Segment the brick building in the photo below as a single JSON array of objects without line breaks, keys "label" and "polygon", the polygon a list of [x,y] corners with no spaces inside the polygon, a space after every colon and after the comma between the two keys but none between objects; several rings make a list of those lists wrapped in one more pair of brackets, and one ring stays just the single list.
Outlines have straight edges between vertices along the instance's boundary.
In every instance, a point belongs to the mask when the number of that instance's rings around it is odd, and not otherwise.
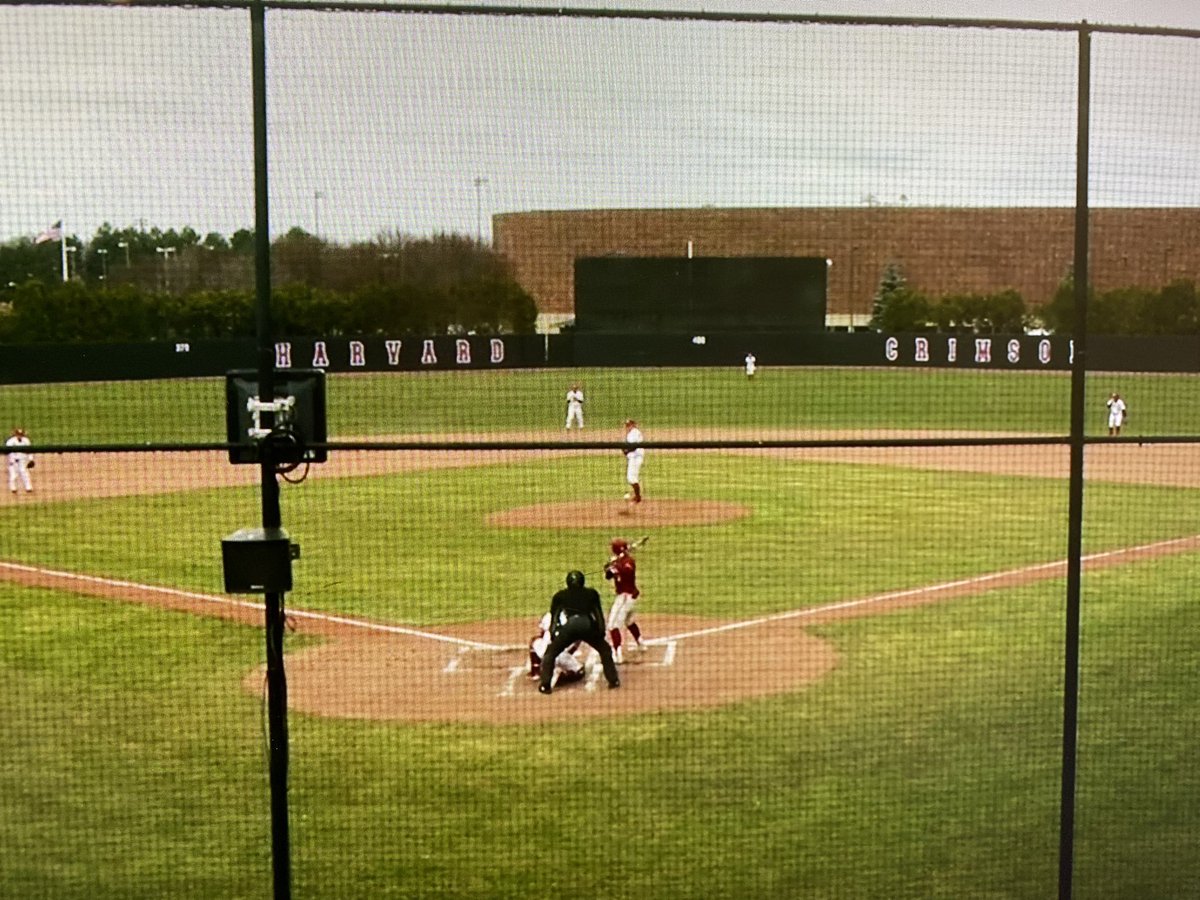
[{"label": "brick building", "polygon": [[[934,298],[948,293],[1017,290],[1032,308],[1047,301],[1072,264],[1074,241],[1073,208],[955,208],[874,206],[846,208],[771,208],[615,209],[515,212],[493,217],[494,247],[512,263],[516,277],[539,305],[539,330],[553,330],[573,317],[573,261],[578,257],[613,255],[644,256],[686,255],[690,247],[695,256],[825,256],[830,262],[828,285],[828,323],[838,327],[865,325],[871,314],[872,299],[886,264],[896,262],[911,286]],[[1091,210],[1091,281],[1100,290],[1129,286],[1158,287],[1182,276],[1200,280],[1200,208],[1104,208]]]}]

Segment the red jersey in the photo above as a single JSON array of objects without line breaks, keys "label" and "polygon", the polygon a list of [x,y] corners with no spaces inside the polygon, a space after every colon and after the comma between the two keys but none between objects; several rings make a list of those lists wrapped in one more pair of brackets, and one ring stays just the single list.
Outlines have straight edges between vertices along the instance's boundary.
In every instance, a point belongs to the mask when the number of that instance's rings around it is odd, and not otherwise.
[{"label": "red jersey", "polygon": [[605,577],[614,581],[615,594],[628,594],[635,599],[639,597],[639,591],[636,585],[636,564],[633,558],[627,555],[621,555],[605,568]]}]

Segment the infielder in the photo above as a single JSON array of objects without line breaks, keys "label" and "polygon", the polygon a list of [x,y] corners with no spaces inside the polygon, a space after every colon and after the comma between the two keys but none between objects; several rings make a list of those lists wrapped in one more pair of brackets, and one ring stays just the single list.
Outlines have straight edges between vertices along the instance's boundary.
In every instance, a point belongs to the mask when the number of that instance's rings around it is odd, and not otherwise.
[{"label": "infielder", "polygon": [[581,431],[584,427],[583,411],[584,395],[581,386],[577,383],[573,383],[566,395],[566,416],[564,429],[568,431],[572,428],[572,422],[575,422]]},{"label": "infielder", "polygon": [[1108,417],[1108,432],[1110,436],[1119,435],[1122,426],[1126,421],[1128,414],[1127,405],[1117,392],[1112,392],[1106,403],[1109,412]]},{"label": "infielder", "polygon": [[[578,642],[560,653],[555,661],[553,673],[551,679],[552,686],[560,682],[565,683],[580,680],[584,677],[585,671],[583,663],[575,654],[580,645]],[[539,633],[532,638],[529,645],[530,667],[529,674],[531,678],[540,678],[544,657],[551,643],[550,624],[552,619],[548,611],[539,622]]]},{"label": "infielder", "polygon": [[626,432],[625,441],[627,446],[623,450],[626,460],[626,480],[631,490],[624,495],[624,499],[633,503],[640,503],[642,499],[640,480],[640,472],[644,458],[644,449],[640,446],[643,440],[643,436],[636,421],[628,418],[624,423]]},{"label": "infielder", "polygon": [[644,650],[640,628],[636,621],[636,608],[640,592],[636,584],[636,564],[630,552],[628,541],[622,538],[616,538],[611,543],[612,556],[604,568],[605,579],[613,581],[616,596],[609,612],[607,627],[615,661],[619,663],[623,661],[621,628],[626,626],[634,640],[637,652]]},{"label": "infielder", "polygon": [[[24,487],[24,491],[28,493],[32,491],[31,477],[28,470],[35,464],[31,454],[18,450],[7,453],[8,479],[8,484],[11,493],[16,494],[18,490],[18,481]],[[31,446],[31,442],[23,428],[15,427],[6,442],[6,446],[10,448],[18,448]]]},{"label": "infielder", "polygon": [[753,379],[756,372],[756,358],[752,353],[748,353],[745,358],[744,363],[744,368],[745,374],[748,379]]}]

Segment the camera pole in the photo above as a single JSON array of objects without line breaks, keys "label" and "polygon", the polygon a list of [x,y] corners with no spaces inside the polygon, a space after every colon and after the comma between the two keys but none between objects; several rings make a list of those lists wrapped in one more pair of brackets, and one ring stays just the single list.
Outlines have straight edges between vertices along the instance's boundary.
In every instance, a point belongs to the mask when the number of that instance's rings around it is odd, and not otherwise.
[{"label": "camera pole", "polygon": [[[254,154],[256,325],[259,397],[274,398],[274,354],[270,302],[271,297],[268,164],[267,157],[265,7],[260,0],[250,5],[251,34]],[[288,800],[288,763],[287,688],[283,659],[284,621],[283,592],[269,591],[264,596],[266,644],[273,884],[275,900],[290,900],[290,846]],[[261,510],[264,531],[281,528],[281,512],[273,440],[260,441],[261,455]],[[268,410],[263,413],[262,428],[271,429],[275,423],[275,412]]]}]

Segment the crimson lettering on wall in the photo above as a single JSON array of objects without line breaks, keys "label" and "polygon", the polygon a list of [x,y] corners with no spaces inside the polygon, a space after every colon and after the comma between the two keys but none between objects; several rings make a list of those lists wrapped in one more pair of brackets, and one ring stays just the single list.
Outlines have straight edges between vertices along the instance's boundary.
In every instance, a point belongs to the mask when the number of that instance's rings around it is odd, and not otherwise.
[{"label": "crimson lettering on wall", "polygon": [[[505,338],[494,338],[474,338],[425,338],[407,343],[399,339],[374,340],[352,339],[336,340],[318,339],[311,342],[311,367],[325,369],[376,369],[399,368],[414,369],[439,366],[443,357],[458,367],[468,368],[503,364],[508,356]],[[275,367],[281,369],[292,369],[297,352],[303,357],[307,354],[307,342],[279,341],[274,344]]]},{"label": "crimson lettering on wall", "polygon": [[[1074,341],[1044,337],[1000,337],[936,335],[889,335],[883,339],[883,357],[886,362],[901,365],[923,365],[961,367],[1019,367],[1025,369],[1047,367],[1066,368],[1074,359]],[[960,343],[968,343],[964,352],[960,354]]]}]

